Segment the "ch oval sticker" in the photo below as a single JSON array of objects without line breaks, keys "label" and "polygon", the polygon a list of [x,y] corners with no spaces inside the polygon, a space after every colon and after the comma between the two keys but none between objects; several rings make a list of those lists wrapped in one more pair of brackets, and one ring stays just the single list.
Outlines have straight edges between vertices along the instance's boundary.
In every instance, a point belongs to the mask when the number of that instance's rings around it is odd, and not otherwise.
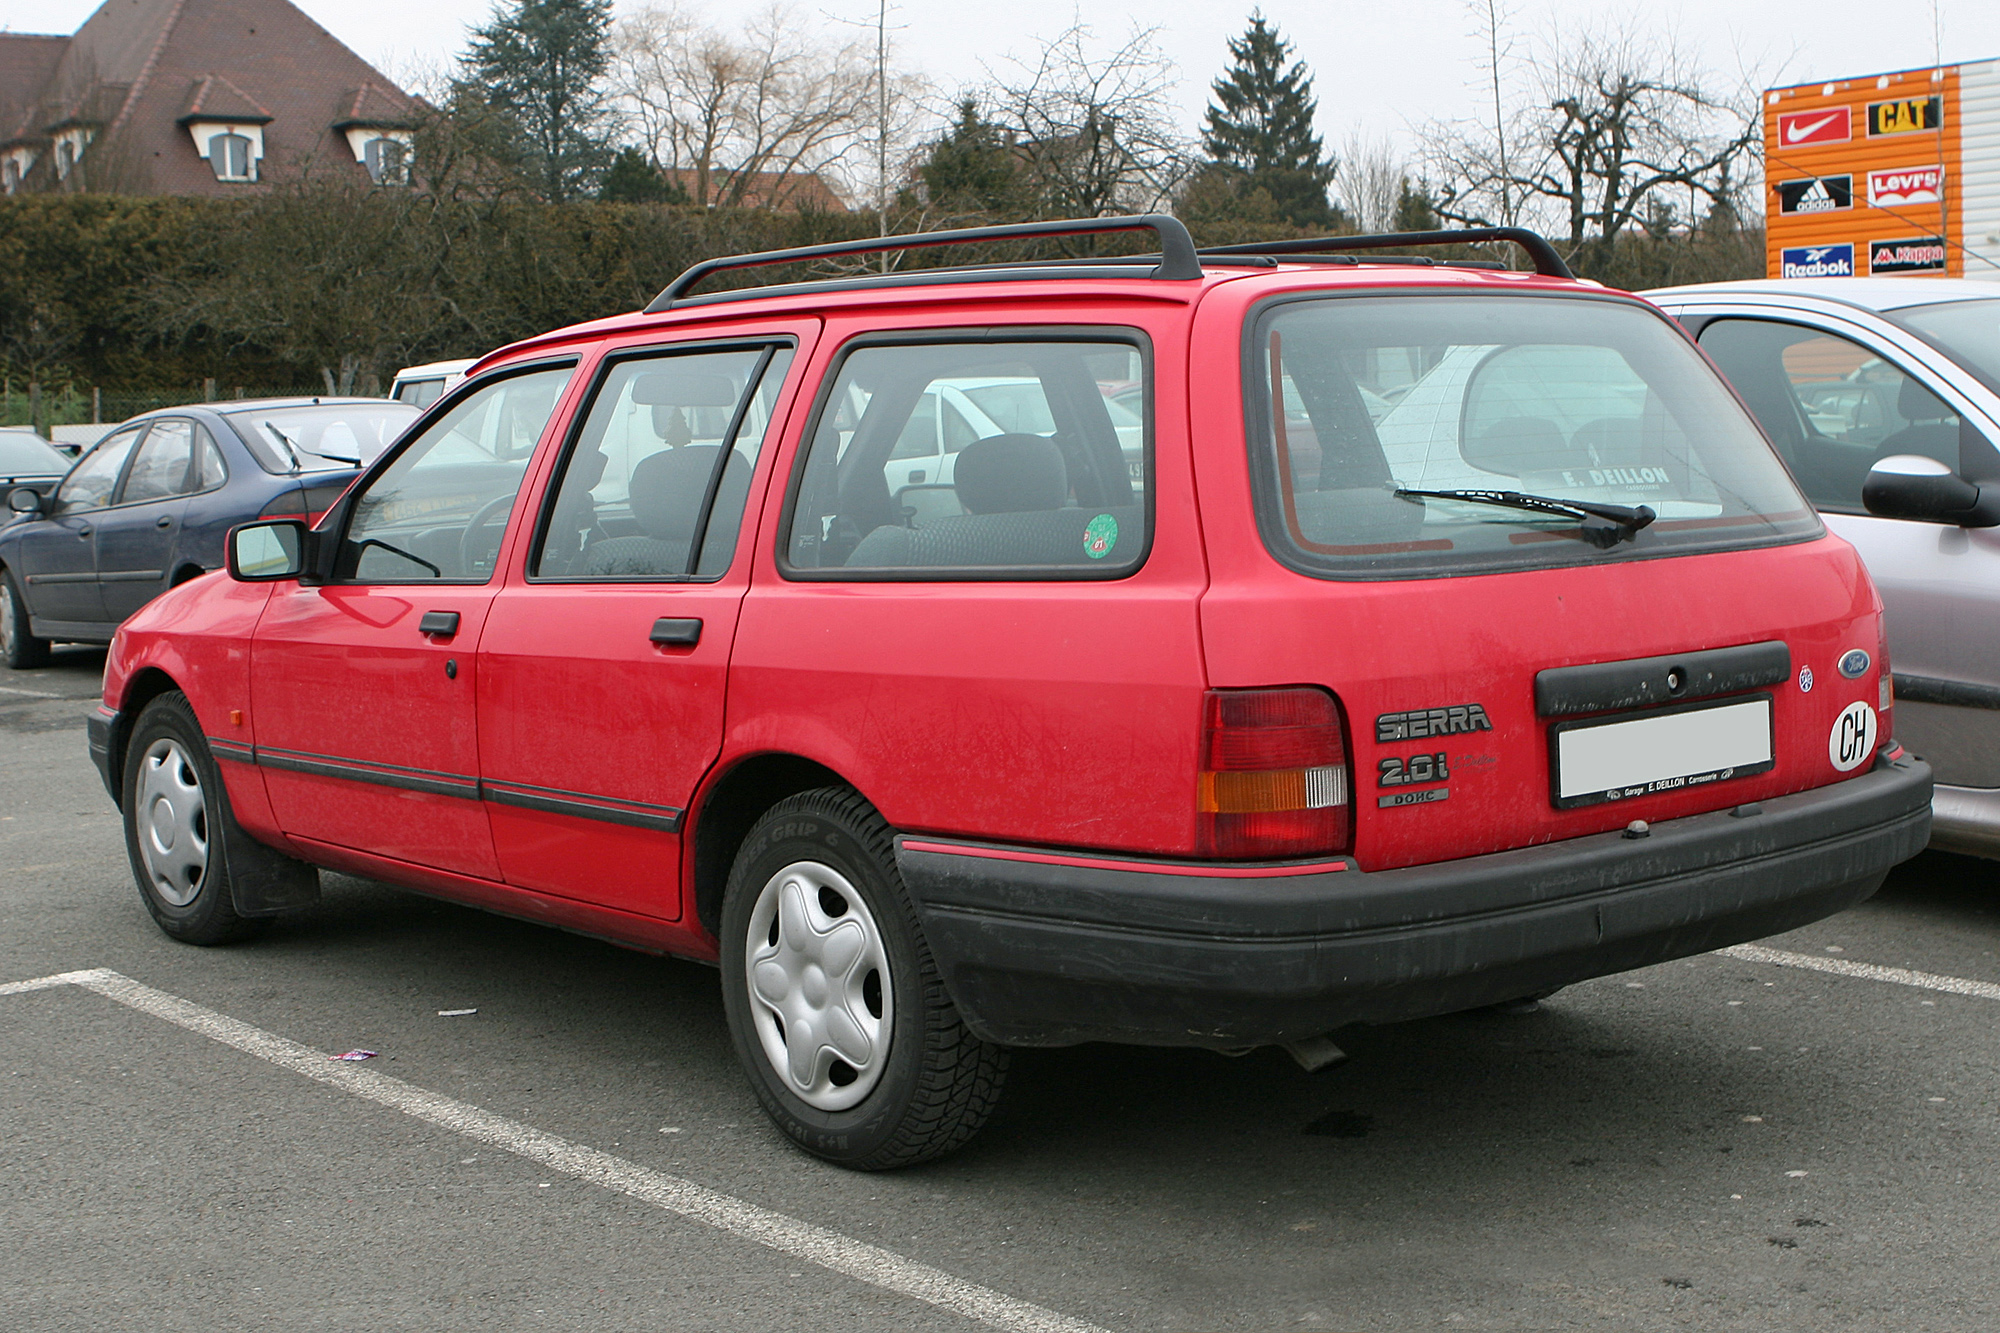
[{"label": "ch oval sticker", "polygon": [[1873,755],[1876,741],[1877,723],[1875,710],[1860,701],[1848,705],[1835,721],[1830,735],[1828,752],[1831,763],[1838,772],[1849,772],[1860,766]]}]

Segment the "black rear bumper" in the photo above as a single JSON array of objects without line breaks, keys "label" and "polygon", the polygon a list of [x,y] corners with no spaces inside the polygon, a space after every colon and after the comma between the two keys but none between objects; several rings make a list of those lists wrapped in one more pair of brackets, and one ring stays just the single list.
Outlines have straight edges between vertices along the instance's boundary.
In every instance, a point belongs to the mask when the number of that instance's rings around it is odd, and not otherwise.
[{"label": "black rear bumper", "polygon": [[948,990],[973,1030],[989,1040],[1019,1045],[1061,1045],[1093,1040],[1229,1048],[1301,1039],[1350,1023],[1396,1021],[1462,1010],[1778,933],[1833,914],[1872,895],[1891,867],[1922,850],[1929,836],[1932,777],[1927,764],[1905,757],[1847,781],[1750,806],[1654,824],[1644,839],[1611,833],[1437,864],[1372,873],[1354,869],[1258,878],[1072,865],[1014,858],[1014,849],[898,840],[897,858]]}]

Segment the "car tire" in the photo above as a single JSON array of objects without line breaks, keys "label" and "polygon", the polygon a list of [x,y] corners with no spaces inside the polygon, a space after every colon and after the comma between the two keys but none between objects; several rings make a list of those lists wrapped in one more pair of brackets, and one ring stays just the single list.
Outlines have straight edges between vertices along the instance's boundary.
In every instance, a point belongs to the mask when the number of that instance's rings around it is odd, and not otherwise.
[{"label": "car tire", "polygon": [[722,905],[721,944],[724,1007],[734,1047],[761,1104],[778,1127],[806,1151],[836,1164],[864,1171],[904,1167],[940,1156],[965,1144],[991,1115],[1004,1081],[1009,1053],[972,1035],[945,990],[894,862],[890,828],[875,810],[851,788],[831,787],[801,793],[776,804],[752,826],[735,859]]},{"label": "car tire", "polygon": [[29,609],[11,572],[0,567],[0,655],[10,669],[21,670],[36,668],[47,664],[50,654],[50,642],[32,635]]},{"label": "car tire", "polygon": [[200,727],[184,694],[174,690],[150,701],[136,718],[124,760],[122,804],[128,855],[145,906],[162,931],[179,942],[208,946],[240,941],[263,931],[269,918],[239,916],[232,893],[232,858],[254,857],[260,850],[281,861],[289,859],[234,832],[227,795]]}]

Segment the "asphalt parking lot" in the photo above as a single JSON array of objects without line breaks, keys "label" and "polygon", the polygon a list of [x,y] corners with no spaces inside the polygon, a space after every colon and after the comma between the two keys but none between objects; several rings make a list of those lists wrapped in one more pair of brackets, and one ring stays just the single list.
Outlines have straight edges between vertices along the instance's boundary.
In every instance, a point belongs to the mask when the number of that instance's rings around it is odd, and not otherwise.
[{"label": "asphalt parking lot", "polygon": [[[132,888],[117,817],[85,755],[83,728],[103,654],[70,650],[48,669],[0,678],[0,1282],[7,1328],[1016,1329],[1984,1329],[2000,1327],[2000,865],[1930,854],[1906,865],[1870,904],[1741,956],[1710,955],[1570,988],[1528,1015],[1484,1013],[1340,1034],[1351,1062],[1310,1076],[1273,1050],[1242,1057],[1098,1047],[1019,1054],[1002,1111],[968,1151],[899,1175],[853,1175],[800,1155],[768,1127],[732,1061],[713,972],[331,875],[321,904],[244,947],[192,950],[158,934]],[[366,1063],[325,1059],[354,1048],[380,1052]]]}]

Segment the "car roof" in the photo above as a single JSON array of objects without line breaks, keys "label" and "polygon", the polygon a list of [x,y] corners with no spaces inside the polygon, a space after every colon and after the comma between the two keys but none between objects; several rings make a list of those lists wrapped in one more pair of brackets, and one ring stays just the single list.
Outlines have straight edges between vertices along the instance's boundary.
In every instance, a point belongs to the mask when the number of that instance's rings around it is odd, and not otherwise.
[{"label": "car roof", "polygon": [[2000,299],[2000,282],[1926,277],[1758,279],[1687,285],[1645,291],[1639,294],[1656,302],[1670,304],[1701,297],[1749,295],[1801,298],[1853,306],[1879,313],[1923,305],[1968,301]]},{"label": "car roof", "polygon": [[412,378],[439,377],[463,372],[477,363],[478,358],[461,358],[405,367],[397,372],[395,379],[400,380]]}]

